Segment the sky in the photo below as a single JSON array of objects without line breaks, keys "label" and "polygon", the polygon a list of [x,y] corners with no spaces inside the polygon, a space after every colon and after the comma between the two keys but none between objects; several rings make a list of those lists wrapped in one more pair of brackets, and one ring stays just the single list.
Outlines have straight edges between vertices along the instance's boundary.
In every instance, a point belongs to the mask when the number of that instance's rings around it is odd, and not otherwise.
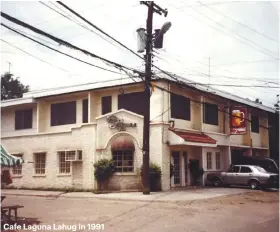
[{"label": "sky", "polygon": [[[155,3],[168,10],[167,18],[154,12],[153,29],[160,29],[165,22],[171,22],[172,26],[164,36],[163,48],[155,51],[153,60],[153,64],[164,70],[174,73],[195,82],[209,84],[214,88],[220,89],[251,100],[260,99],[264,105],[273,106],[277,100],[276,96],[280,90],[276,88],[268,88],[279,86],[279,2],[237,1],[176,1],[160,1]],[[95,68],[59,54],[16,34],[1,26],[1,74],[10,71],[32,90],[79,84],[112,79],[127,78],[126,73],[117,74]],[[23,1],[1,1],[1,11],[71,43],[107,59],[132,68],[144,70],[144,61],[85,23],[63,8],[55,2]],[[65,1],[64,3],[110,35],[136,52],[137,48],[137,28],[146,27],[147,7],[138,1],[119,1],[107,0],[105,1]],[[119,70],[103,62],[62,46],[51,40],[13,23],[1,17],[1,22],[26,33],[32,37],[54,48],[88,62],[120,73]],[[75,22],[71,21],[49,8],[45,5],[71,17]],[[248,87],[216,86],[218,85],[244,85]],[[74,22],[84,25],[86,29]],[[266,88],[254,87],[258,85]]]}]

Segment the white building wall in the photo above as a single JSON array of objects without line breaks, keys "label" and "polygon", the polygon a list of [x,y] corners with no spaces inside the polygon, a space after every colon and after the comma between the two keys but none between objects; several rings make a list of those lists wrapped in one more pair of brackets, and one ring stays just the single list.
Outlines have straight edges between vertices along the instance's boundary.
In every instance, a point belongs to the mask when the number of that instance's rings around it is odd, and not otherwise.
[{"label": "white building wall", "polygon": [[[2,138],[2,143],[11,154],[15,154],[22,153],[25,162],[22,166],[22,176],[20,176],[13,178],[14,183],[13,184],[18,187],[26,187],[30,188],[39,187],[54,187],[56,188],[73,187],[73,182],[72,169],[76,167],[78,172],[82,172],[82,188],[89,189],[94,188],[93,164],[94,160],[95,148],[94,140],[95,136],[95,125],[89,125],[74,129],[71,132],[55,133],[25,136],[12,137],[8,138]],[[76,164],[71,166],[71,174],[59,174],[58,157],[57,151],[63,151],[66,150],[83,150],[83,161],[80,165]],[[46,152],[46,174],[42,176],[35,176],[34,171],[34,153],[38,152]]]}]

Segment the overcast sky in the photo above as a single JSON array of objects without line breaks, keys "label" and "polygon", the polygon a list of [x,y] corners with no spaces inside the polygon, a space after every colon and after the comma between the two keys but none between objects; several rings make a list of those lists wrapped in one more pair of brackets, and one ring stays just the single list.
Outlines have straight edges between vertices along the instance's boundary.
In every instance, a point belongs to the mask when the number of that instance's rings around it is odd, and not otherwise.
[{"label": "overcast sky", "polygon": [[[277,86],[279,82],[279,4],[275,2],[262,2],[194,1],[179,1],[164,1],[156,2],[163,8],[167,8],[169,12],[167,18],[154,13],[154,29],[160,28],[164,22],[169,21],[173,24],[164,37],[163,49],[158,50],[154,59],[154,64],[165,70],[175,73],[196,82],[211,84],[246,85],[253,86],[240,88],[235,87],[213,86],[252,100],[259,98],[266,105],[272,105],[276,103],[276,95],[279,89],[253,87],[254,85],[269,86]],[[11,72],[25,84],[29,84],[32,90],[127,77],[124,73],[120,75],[97,69],[66,57],[48,49],[1,27],[1,38],[13,45],[12,46],[1,41],[1,68],[2,74],[9,69],[9,61]],[[91,28],[94,32],[87,30],[53,11],[37,1],[27,2],[8,1],[1,4],[2,11],[62,39],[105,58],[127,66],[143,70],[143,62],[137,57],[104,36],[100,37],[95,29]],[[139,1],[119,1],[107,0],[105,1],[65,1],[66,4],[109,34],[135,51],[137,47],[136,28],[146,27],[147,9],[146,5],[140,5]],[[100,61],[59,45],[55,42],[14,24],[2,18],[3,23],[37,37],[41,41],[59,50],[86,61],[119,72],[114,68],[109,66]],[[60,11],[61,6],[53,2],[45,2],[44,3],[55,9]],[[17,47],[46,62],[45,63],[19,50],[13,46]],[[88,25],[79,20],[84,25],[88,27]],[[72,17],[76,18],[65,10]]]}]

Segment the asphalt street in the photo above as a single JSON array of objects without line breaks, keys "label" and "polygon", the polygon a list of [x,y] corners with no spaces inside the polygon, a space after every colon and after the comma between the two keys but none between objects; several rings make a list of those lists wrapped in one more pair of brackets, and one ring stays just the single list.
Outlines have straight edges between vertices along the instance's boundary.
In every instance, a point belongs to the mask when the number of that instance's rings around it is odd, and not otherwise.
[{"label": "asphalt street", "polygon": [[[140,232],[149,231],[155,232],[159,231],[205,232],[259,232],[261,231],[278,232],[279,223],[278,218],[278,193],[265,193],[259,196],[248,193],[237,196],[218,197],[210,200],[205,200],[178,202],[139,202],[135,201],[82,198],[42,197],[20,196],[8,196],[5,200],[5,204],[17,204],[25,206],[18,211],[21,218],[19,225],[26,225],[21,231],[102,231],[127,232],[136,231]],[[6,228],[6,231],[13,231],[14,228]]]}]

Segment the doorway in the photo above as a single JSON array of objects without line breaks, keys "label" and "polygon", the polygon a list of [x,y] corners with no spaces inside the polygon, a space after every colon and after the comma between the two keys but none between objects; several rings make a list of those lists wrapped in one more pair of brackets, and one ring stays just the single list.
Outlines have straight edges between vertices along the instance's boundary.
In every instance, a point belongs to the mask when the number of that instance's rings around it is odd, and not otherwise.
[{"label": "doorway", "polygon": [[175,186],[180,186],[181,184],[181,170],[180,165],[181,167],[180,156],[180,152],[172,152],[173,161],[174,169],[174,177],[173,175],[174,180],[173,182]]}]

